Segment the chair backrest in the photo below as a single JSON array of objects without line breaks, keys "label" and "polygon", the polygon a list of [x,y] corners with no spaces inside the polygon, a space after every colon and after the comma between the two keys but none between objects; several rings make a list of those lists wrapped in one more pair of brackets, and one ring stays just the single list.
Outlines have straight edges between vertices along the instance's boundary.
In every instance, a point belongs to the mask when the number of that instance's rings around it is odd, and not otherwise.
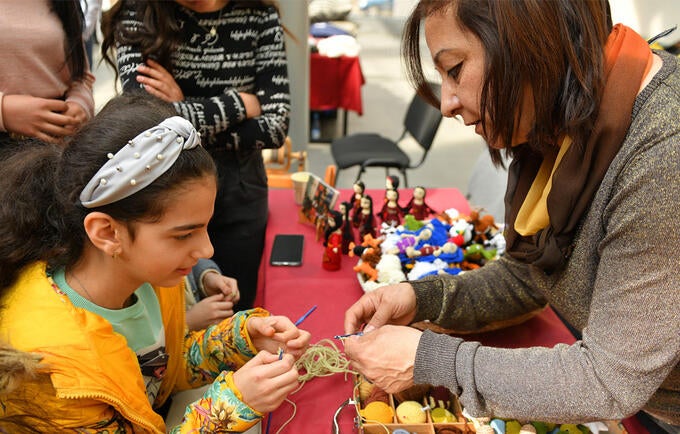
[{"label": "chair backrest", "polygon": [[[413,98],[408,108],[404,121],[405,131],[411,135],[426,152],[429,151],[437,131],[442,119],[442,115],[439,109],[432,106],[416,94]],[[436,95],[440,95],[440,85],[433,83],[429,83]]]}]

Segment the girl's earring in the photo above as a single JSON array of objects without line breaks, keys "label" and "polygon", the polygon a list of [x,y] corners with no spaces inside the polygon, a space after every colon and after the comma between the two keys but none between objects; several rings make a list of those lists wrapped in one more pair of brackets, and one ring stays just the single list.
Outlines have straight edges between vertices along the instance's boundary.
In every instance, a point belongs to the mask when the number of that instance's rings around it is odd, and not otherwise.
[{"label": "girl's earring", "polygon": [[114,260],[117,259],[120,253],[120,252],[121,251],[117,250],[113,252],[112,257]]}]

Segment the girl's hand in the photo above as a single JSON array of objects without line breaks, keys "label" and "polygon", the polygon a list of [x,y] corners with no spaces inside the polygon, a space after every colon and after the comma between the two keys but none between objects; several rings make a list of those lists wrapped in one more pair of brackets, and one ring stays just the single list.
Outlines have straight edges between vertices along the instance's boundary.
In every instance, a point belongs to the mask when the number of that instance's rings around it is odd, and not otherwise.
[{"label": "girl's hand", "polygon": [[234,383],[241,393],[244,402],[252,408],[262,413],[267,413],[276,409],[290,393],[299,386],[298,379],[299,374],[294,365],[294,358],[289,354],[284,354],[280,361],[278,354],[273,354],[267,351],[261,351],[252,359],[234,373]]},{"label": "girl's hand", "polygon": [[239,292],[237,280],[233,278],[225,276],[215,271],[211,271],[204,274],[202,284],[207,295],[223,294],[226,298],[236,304],[240,299],[240,292]]},{"label": "girl's hand", "polygon": [[412,327],[386,325],[360,336],[353,336],[343,340],[345,353],[356,369],[377,386],[388,393],[395,393],[406,389],[414,384],[413,375],[416,352],[422,332]]},{"label": "girl's hand", "polygon": [[60,143],[64,137],[73,134],[74,130],[79,124],[74,116],[65,115],[69,108],[67,102],[57,99],[50,99],[34,97],[29,95],[4,95],[1,108],[5,127],[7,131],[13,133],[29,137],[33,137],[48,143]]},{"label": "girl's hand", "polygon": [[304,353],[308,346],[311,336],[309,332],[299,329],[285,316],[277,316],[259,317],[253,316],[247,319],[246,326],[250,337],[256,349],[259,351],[265,350],[271,353],[277,353],[280,348],[297,359]]},{"label": "girl's hand", "polygon": [[186,322],[190,330],[195,331],[204,329],[234,315],[233,306],[234,308],[234,302],[221,293],[204,298],[191,307],[186,313]]},{"label": "girl's hand", "polygon": [[63,114],[70,117],[74,119],[74,130],[77,130],[81,127],[88,121],[88,117],[87,113],[83,107],[79,104],[71,101],[66,101],[67,109]]},{"label": "girl's hand", "polygon": [[184,94],[172,75],[163,67],[157,62],[148,58],[145,65],[139,65],[137,69],[138,74],[136,78],[138,82],[142,84],[145,90],[149,93],[167,102],[176,102],[184,100]]}]

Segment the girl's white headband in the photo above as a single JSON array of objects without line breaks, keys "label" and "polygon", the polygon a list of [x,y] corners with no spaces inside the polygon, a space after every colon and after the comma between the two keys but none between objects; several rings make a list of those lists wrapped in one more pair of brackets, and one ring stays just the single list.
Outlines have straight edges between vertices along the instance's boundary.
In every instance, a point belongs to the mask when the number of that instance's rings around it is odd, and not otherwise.
[{"label": "girl's white headband", "polygon": [[158,125],[143,132],[130,141],[115,154],[109,153],[108,160],[98,171],[84,188],[80,195],[80,201],[85,208],[93,208],[110,204],[130,196],[146,187],[168,170],[177,159],[182,150],[191,149],[200,145],[200,135],[189,121],[179,116],[174,116],[163,121]]}]

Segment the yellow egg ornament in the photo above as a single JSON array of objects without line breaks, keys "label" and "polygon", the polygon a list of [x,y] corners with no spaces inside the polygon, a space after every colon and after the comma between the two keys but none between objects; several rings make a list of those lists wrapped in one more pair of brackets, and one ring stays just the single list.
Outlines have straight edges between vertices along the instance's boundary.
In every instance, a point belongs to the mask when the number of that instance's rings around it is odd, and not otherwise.
[{"label": "yellow egg ornament", "polygon": [[431,410],[431,418],[434,423],[449,423],[456,422],[455,416],[448,410],[444,408],[438,407]]},{"label": "yellow egg ornament", "polygon": [[399,423],[406,424],[412,424],[425,423],[427,419],[425,410],[421,404],[415,401],[404,401],[397,407],[396,412],[397,419]]},{"label": "yellow egg ornament", "polygon": [[383,423],[384,424],[388,424],[393,422],[394,412],[392,408],[387,404],[383,402],[379,401],[375,401],[370,403],[363,409],[359,411],[360,414],[366,421]]}]

